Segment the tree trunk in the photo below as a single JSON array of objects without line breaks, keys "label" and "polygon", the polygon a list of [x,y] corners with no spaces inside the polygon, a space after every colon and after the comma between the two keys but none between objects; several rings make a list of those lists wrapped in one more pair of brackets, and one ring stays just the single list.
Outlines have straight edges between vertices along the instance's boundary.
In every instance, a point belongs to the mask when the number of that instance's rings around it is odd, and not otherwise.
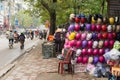
[{"label": "tree trunk", "polygon": [[52,36],[55,32],[56,26],[56,11],[55,10],[51,12],[50,15],[50,33]]}]

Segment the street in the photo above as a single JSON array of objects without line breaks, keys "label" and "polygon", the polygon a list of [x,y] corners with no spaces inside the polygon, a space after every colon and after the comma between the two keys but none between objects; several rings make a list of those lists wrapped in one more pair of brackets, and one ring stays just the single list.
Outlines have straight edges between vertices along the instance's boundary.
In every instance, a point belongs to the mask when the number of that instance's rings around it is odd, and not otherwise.
[{"label": "street", "polygon": [[25,46],[23,50],[20,49],[20,43],[16,43],[13,45],[13,49],[9,49],[8,43],[8,39],[6,39],[6,38],[4,35],[0,37],[0,70],[2,68],[16,59],[21,55],[28,49],[32,47],[33,45],[37,45],[35,44],[40,40],[38,39],[32,39],[34,40],[26,39],[25,42]]}]

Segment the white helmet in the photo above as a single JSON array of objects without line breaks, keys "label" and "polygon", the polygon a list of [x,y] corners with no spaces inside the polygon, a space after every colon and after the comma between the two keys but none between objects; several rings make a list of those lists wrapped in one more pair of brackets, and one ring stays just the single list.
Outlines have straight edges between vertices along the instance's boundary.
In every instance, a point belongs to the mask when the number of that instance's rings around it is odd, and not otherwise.
[{"label": "white helmet", "polygon": [[108,25],[107,27],[107,31],[110,32],[112,32],[112,25]]},{"label": "white helmet", "polygon": [[80,56],[81,52],[81,49],[77,49],[76,52],[76,56]]},{"label": "white helmet", "polygon": [[97,48],[98,44],[98,41],[94,41],[93,44],[93,48]]},{"label": "white helmet", "polygon": [[87,35],[86,40],[90,40],[92,37],[92,33],[87,33]]}]

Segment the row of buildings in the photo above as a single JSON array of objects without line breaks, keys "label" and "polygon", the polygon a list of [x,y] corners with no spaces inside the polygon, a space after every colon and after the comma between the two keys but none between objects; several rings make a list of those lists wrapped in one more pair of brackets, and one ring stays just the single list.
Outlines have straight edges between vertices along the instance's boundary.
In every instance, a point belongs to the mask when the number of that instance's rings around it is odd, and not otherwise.
[{"label": "row of buildings", "polygon": [[[11,23],[10,22],[11,16],[14,15],[21,10],[26,9],[26,6],[24,0],[0,0],[0,28],[4,28],[2,27],[6,28],[10,28]],[[16,22],[17,22],[17,21],[16,20]]]}]

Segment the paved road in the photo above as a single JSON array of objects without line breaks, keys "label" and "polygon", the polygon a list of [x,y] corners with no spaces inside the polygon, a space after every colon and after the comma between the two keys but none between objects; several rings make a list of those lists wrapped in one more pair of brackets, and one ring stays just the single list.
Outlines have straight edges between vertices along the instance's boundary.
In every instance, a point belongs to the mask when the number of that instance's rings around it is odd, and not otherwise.
[{"label": "paved road", "polygon": [[29,40],[31,39],[26,39],[25,43],[25,47],[22,51],[20,48],[20,43],[14,44],[14,45],[13,49],[9,49],[8,42],[8,40],[4,37],[6,36],[2,36],[1,38],[0,36],[0,68],[2,68],[6,65],[10,63],[16,59],[18,57],[24,53],[25,51],[26,50],[30,48],[34,45],[36,45],[39,40],[40,39]]}]

